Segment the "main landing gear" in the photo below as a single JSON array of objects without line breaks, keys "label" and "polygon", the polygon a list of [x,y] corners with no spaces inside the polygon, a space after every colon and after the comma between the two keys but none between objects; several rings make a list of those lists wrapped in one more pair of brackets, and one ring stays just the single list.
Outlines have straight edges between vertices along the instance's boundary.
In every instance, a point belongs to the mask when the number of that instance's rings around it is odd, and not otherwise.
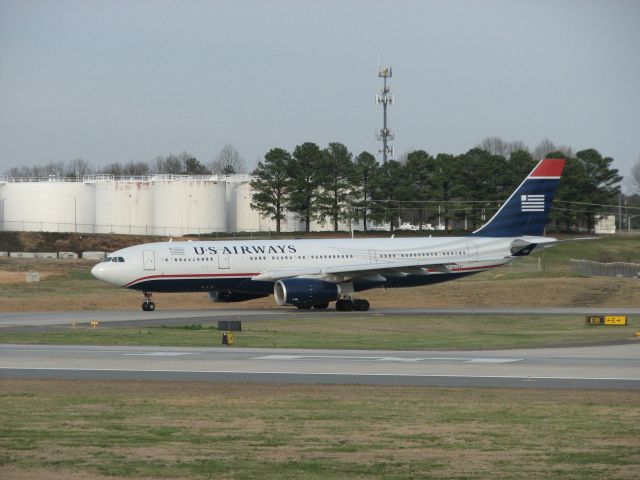
[{"label": "main landing gear", "polygon": [[335,305],[337,311],[368,311],[370,307],[369,301],[362,299],[341,298],[337,300]]},{"label": "main landing gear", "polygon": [[151,301],[152,293],[150,292],[144,292],[145,300],[142,304],[142,310],[145,311],[154,311],[155,309],[155,303]]}]

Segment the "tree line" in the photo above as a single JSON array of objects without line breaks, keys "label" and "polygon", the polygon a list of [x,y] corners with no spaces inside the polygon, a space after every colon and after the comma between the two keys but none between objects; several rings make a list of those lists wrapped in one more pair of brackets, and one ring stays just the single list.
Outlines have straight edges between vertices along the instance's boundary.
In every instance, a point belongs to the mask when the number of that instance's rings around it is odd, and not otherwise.
[{"label": "tree line", "polygon": [[463,154],[455,155],[441,153],[434,156],[421,149],[407,153],[401,161],[391,160],[381,166],[371,153],[364,151],[355,156],[341,143],[333,142],[323,149],[313,142],[302,143],[289,152],[282,148],[272,148],[254,171],[252,208],[275,220],[277,233],[287,211],[294,213],[303,221],[307,232],[313,220],[330,221],[334,231],[338,230],[340,222],[361,222],[365,232],[372,221],[386,225],[392,230],[405,221],[421,228],[428,223],[442,225],[447,231],[453,228],[476,229],[487,221],[537,163],[535,156],[566,159],[566,167],[556,195],[551,221],[555,230],[593,229],[595,214],[603,211],[602,206],[617,203],[622,178],[612,166],[613,158],[603,156],[594,148],[573,153],[569,147],[558,148],[549,142],[545,147],[547,151],[530,152],[521,144],[506,146],[494,141],[486,141]]},{"label": "tree line", "polygon": [[44,165],[14,167],[5,172],[6,176],[25,178],[45,178],[52,176],[70,178],[81,178],[88,175],[141,176],[154,174],[195,175],[229,175],[246,172],[245,161],[232,145],[226,144],[217,155],[208,165],[203,164],[193,155],[188,152],[177,154],[172,153],[165,156],[157,156],[153,161],[131,161],[127,163],[114,162],[100,168],[93,168],[87,160],[80,158],[69,161],[52,162]]},{"label": "tree line", "polygon": [[[558,231],[589,230],[593,228],[595,215],[607,211],[605,205],[618,204],[622,178],[612,166],[613,159],[602,155],[595,148],[575,152],[568,146],[557,146],[545,139],[531,153],[522,142],[509,142],[491,136],[464,154],[456,155],[441,153],[434,156],[421,149],[407,153],[398,161],[392,160],[381,166],[370,152],[364,151],[355,156],[343,143],[331,142],[325,149],[310,141],[298,145],[290,152],[282,148],[272,148],[254,171],[252,208],[275,221],[278,233],[286,212],[294,212],[304,224],[305,231],[309,231],[312,221],[329,222],[336,232],[341,222],[360,222],[366,232],[372,223],[387,225],[392,230],[403,223],[409,223],[421,229],[428,224],[442,225],[447,231],[453,228],[473,230],[487,221],[539,160],[545,156],[567,159],[565,171],[557,192],[551,218],[552,228]],[[245,162],[232,145],[225,145],[213,161],[206,166],[188,152],[157,157],[150,162],[134,161],[125,164],[113,163],[96,170],[84,159],[32,167],[16,167],[5,172],[9,177],[80,177],[93,174],[109,174],[117,176],[142,176],[151,174],[226,175],[245,172]],[[624,196],[624,206],[640,207],[640,195]],[[640,193],[640,159],[632,171],[632,180]],[[640,224],[640,215],[628,215],[627,219],[635,218],[630,225]]]}]

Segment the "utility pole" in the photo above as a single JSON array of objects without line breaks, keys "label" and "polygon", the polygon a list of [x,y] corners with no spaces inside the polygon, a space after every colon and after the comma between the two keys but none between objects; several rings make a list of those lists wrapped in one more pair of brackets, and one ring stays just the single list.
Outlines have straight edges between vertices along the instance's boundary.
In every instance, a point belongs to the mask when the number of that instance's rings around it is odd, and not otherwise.
[{"label": "utility pole", "polygon": [[381,140],[383,143],[382,149],[378,151],[382,154],[383,164],[387,162],[388,159],[393,159],[394,154],[393,147],[388,145],[388,141],[394,139],[394,135],[387,125],[387,106],[393,104],[394,96],[391,92],[391,88],[387,81],[387,79],[392,77],[392,67],[379,68],[378,71],[378,76],[383,79],[383,86],[379,93],[376,96],[376,102],[383,105],[383,127],[376,132],[376,136],[377,140]]}]

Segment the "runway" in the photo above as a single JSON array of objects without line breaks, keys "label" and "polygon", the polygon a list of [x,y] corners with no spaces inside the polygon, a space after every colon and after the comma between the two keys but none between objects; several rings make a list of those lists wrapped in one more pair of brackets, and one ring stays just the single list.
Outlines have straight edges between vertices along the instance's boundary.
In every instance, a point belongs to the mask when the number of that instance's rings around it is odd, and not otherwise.
[{"label": "runway", "polygon": [[325,311],[317,310],[301,310],[289,307],[258,310],[244,309],[222,309],[218,308],[187,310],[157,310],[153,312],[144,312],[140,310],[128,310],[48,312],[0,312],[0,331],[10,332],[29,331],[65,326],[89,324],[93,320],[99,321],[102,326],[138,327],[160,325],[180,325],[230,320],[253,321],[275,319],[279,320],[321,316],[326,315],[343,318],[367,315],[405,316],[410,315],[582,315],[596,315],[600,314],[640,316],[640,308],[453,308],[374,308],[367,312],[340,312],[330,309]]},{"label": "runway", "polygon": [[606,389],[627,389],[640,390],[640,344],[515,350],[450,352],[434,351],[368,351],[334,350],[252,349],[225,347],[199,348],[63,346],[35,345],[0,345],[0,378],[17,378],[135,380],[224,381],[233,382],[416,385],[443,386]]}]

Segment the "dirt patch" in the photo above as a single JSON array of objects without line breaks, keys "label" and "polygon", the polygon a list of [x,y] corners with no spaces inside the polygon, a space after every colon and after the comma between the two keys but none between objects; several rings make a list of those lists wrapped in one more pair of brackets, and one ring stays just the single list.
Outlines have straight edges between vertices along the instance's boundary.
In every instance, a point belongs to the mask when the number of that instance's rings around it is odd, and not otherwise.
[{"label": "dirt patch", "polygon": [[88,471],[77,472],[67,469],[59,471],[54,469],[34,468],[21,468],[10,465],[0,466],[0,477],[5,479],[18,480],[35,480],[39,479],[46,480],[112,480],[116,477],[102,475]]},{"label": "dirt patch", "polygon": [[[12,272],[4,271],[0,270],[0,284],[11,284],[26,283],[26,272]],[[48,278],[52,274],[49,272],[38,272],[41,280]]]}]

